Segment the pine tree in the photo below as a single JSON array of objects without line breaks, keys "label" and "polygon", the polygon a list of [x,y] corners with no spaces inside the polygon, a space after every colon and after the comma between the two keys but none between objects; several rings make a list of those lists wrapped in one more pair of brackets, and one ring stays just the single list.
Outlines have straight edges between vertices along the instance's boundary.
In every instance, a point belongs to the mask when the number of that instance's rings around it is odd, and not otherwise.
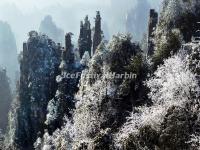
[{"label": "pine tree", "polygon": [[88,51],[91,57],[91,49],[92,45],[91,34],[91,27],[90,22],[88,18],[88,16],[86,16],[83,24],[83,21],[81,21],[80,28],[80,33],[78,42],[80,57],[81,59],[83,55],[84,55],[85,51]]},{"label": "pine tree", "polygon": [[101,18],[100,13],[98,10],[96,15],[95,22],[94,34],[93,39],[93,54],[94,54],[98,46],[101,42],[102,41],[102,37],[101,22]]}]

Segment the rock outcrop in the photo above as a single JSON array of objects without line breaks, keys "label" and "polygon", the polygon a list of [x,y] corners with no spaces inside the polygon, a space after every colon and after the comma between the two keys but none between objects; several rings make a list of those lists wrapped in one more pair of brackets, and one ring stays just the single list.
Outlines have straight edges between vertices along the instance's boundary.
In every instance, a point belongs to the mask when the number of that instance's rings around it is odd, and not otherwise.
[{"label": "rock outcrop", "polygon": [[91,57],[92,41],[92,34],[90,20],[89,22],[88,16],[86,16],[84,21],[85,22],[81,21],[80,28],[80,33],[78,41],[78,45],[79,49],[80,58],[82,58],[85,52],[85,51],[89,51],[88,52],[90,55]]},{"label": "rock outcrop", "polygon": [[[27,42],[23,44],[23,49],[22,56],[20,59],[20,78],[17,96],[15,101],[16,103],[11,113],[10,124],[11,127],[15,127],[9,132],[10,143],[11,145],[10,149],[14,149],[16,148],[22,150],[28,150],[33,148],[33,144],[37,138],[38,134],[43,134],[45,126],[44,121],[45,123],[47,111],[47,105],[49,101],[53,98],[56,92],[57,88],[56,77],[59,73],[59,68],[61,51],[59,46],[54,43],[51,39],[44,35],[40,35],[34,31],[29,32],[29,38]],[[12,131],[15,133],[10,132]]]},{"label": "rock outcrop", "polygon": [[96,15],[95,22],[94,32],[93,39],[93,54],[94,54],[97,48],[101,42],[102,40],[102,35],[103,33],[101,27],[101,19],[102,19],[100,15],[100,13],[98,10]]},{"label": "rock outcrop", "polygon": [[153,40],[155,36],[155,32],[158,20],[158,13],[153,9],[151,9],[150,12],[149,16],[148,31],[148,54],[149,56],[153,55],[154,51],[153,53],[154,49],[154,44]]}]

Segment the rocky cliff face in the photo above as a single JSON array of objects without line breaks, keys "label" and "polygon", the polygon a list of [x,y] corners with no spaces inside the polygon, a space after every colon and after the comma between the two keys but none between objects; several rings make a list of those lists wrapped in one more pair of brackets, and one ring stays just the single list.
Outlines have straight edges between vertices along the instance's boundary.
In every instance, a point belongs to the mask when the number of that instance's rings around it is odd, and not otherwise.
[{"label": "rocky cliff face", "polygon": [[47,109],[47,105],[50,99],[54,97],[57,88],[56,77],[59,73],[58,67],[59,69],[60,55],[61,51],[59,46],[54,43],[51,39],[44,35],[38,35],[38,33],[34,31],[29,33],[29,38],[27,42],[23,46],[23,52],[20,61],[20,78],[17,96],[16,105],[13,109],[14,114],[10,114],[15,118],[11,118],[10,126],[14,126],[15,128],[11,136],[12,141],[11,142],[15,143],[16,148],[26,150],[31,148],[39,133],[43,133],[45,127],[44,123],[46,119]]}]

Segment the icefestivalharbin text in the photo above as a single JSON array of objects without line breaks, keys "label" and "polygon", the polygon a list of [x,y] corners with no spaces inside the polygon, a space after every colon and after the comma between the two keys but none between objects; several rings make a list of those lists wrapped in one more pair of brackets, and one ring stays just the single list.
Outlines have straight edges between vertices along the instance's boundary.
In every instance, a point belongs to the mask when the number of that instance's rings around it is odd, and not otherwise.
[{"label": "icefestivalharbin text", "polygon": [[[85,77],[83,78],[94,79],[136,79],[137,77],[137,75],[133,73],[128,73],[126,72],[122,74],[114,73],[116,72],[106,73],[106,74],[102,76],[102,74],[95,74],[97,73],[91,74],[83,74],[80,72],[76,72],[78,73],[65,73],[65,78],[80,78],[81,76],[81,78]],[[59,80],[59,78],[56,79]]]}]

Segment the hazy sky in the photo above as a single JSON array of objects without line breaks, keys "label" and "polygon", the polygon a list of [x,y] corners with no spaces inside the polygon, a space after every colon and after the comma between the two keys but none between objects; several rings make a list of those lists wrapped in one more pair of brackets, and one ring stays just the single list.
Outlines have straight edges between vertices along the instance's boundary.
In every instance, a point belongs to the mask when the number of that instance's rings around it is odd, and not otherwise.
[{"label": "hazy sky", "polygon": [[99,7],[109,5],[111,4],[111,0],[0,0],[0,5],[6,4],[11,3],[9,4],[14,4],[21,10],[27,13],[29,13],[33,11],[37,8],[38,9],[43,9],[43,8],[55,5],[61,5],[67,7],[71,7],[77,5],[94,5],[92,6],[98,5]]},{"label": "hazy sky", "polygon": [[[129,10],[134,7],[137,0],[0,0],[0,20],[5,21],[9,23],[15,35],[17,43],[18,49],[19,52],[22,48],[22,44],[27,38],[27,33],[32,30],[38,30],[41,20],[47,15],[51,15],[57,26],[61,28],[66,32],[72,32],[76,35],[74,41],[76,41],[79,33],[80,20],[84,19],[85,15],[89,14],[88,15],[93,27],[94,22],[94,18],[97,10],[101,10],[102,20],[102,24],[107,27],[110,35],[116,34],[116,33],[125,31],[125,21],[126,15]],[[151,4],[153,8],[158,8],[161,0],[148,0]]]},{"label": "hazy sky", "polygon": [[[15,4],[18,8],[27,13],[29,13],[33,11],[37,8],[40,9],[51,6],[56,5],[61,5],[66,7],[70,7],[80,5],[78,6],[83,5],[84,8],[84,5],[92,6],[96,6],[101,7],[108,6],[112,4],[112,2],[120,3],[123,7],[123,4],[127,5],[127,6],[127,7],[131,7],[131,6],[134,2],[138,0],[0,0],[0,5],[7,4]],[[154,5],[159,3],[162,0],[147,0],[150,2]],[[128,5],[126,4],[128,3],[131,5]]]}]

